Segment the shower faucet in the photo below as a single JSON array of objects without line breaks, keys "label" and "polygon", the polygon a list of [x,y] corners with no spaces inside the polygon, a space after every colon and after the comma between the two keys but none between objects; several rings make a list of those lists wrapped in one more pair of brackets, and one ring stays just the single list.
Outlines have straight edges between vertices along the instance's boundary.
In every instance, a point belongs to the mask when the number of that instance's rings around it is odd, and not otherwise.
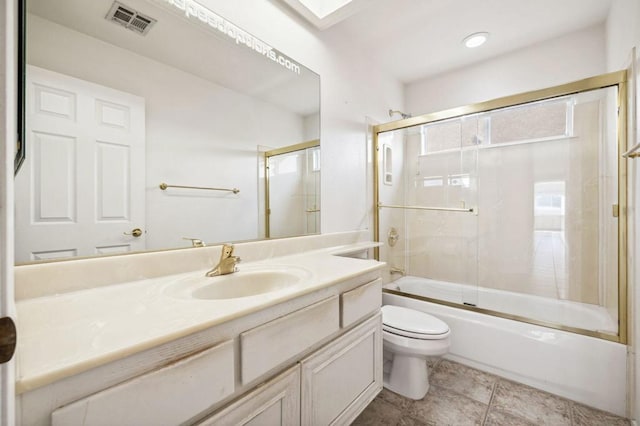
[{"label": "shower faucet", "polygon": [[399,274],[403,276],[405,275],[405,270],[400,268],[392,267],[390,267],[389,272],[391,275],[395,273],[395,274]]}]

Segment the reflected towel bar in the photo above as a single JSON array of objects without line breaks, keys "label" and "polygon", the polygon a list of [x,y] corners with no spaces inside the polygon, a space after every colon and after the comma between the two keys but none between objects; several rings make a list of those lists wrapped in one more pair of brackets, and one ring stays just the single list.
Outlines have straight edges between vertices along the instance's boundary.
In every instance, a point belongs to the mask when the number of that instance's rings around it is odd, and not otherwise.
[{"label": "reflected towel bar", "polygon": [[204,187],[190,186],[174,185],[170,185],[165,183],[161,183],[159,186],[161,190],[165,190],[168,188],[175,188],[192,189],[209,190],[234,192],[232,193],[236,194],[240,192],[240,190],[236,188],[230,189],[224,188]]},{"label": "reflected towel bar", "polygon": [[640,143],[638,143],[632,147],[622,155],[623,157],[628,158],[635,158],[640,157]]},{"label": "reflected towel bar", "polygon": [[320,209],[308,209],[307,208],[306,213],[313,213],[320,212]]},{"label": "reflected towel bar", "polygon": [[392,205],[385,205],[381,203],[377,203],[379,208],[386,208],[405,209],[422,210],[443,211],[462,212],[466,212],[473,213],[475,209],[471,208],[459,208],[437,207],[410,206]]}]

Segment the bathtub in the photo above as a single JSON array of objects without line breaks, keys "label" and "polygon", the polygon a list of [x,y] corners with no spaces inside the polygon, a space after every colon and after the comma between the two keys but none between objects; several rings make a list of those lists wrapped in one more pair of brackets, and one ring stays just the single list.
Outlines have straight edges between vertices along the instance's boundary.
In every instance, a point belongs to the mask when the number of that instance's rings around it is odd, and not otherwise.
[{"label": "bathtub", "polygon": [[446,322],[451,330],[451,349],[445,358],[543,390],[621,416],[627,416],[626,384],[627,370],[627,357],[625,345],[574,333],[563,331],[424,301],[385,292],[383,296],[383,304],[402,306],[429,313]]},{"label": "bathtub", "polygon": [[532,295],[435,280],[411,276],[405,276],[393,282],[389,287],[407,293],[455,303],[471,302],[480,308],[554,324],[558,324],[570,327],[602,332],[617,335],[617,319],[613,319],[604,307],[583,303],[554,299]]}]

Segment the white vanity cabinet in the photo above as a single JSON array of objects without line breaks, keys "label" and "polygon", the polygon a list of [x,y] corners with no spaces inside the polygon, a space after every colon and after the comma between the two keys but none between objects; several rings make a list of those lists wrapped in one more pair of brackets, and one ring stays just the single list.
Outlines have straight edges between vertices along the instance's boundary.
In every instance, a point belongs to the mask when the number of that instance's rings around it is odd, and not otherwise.
[{"label": "white vanity cabinet", "polygon": [[20,395],[21,424],[34,426],[101,425],[168,425],[187,424],[210,425],[339,425],[351,423],[382,388],[381,283],[378,270],[355,276],[301,296],[148,350],[52,383]]},{"label": "white vanity cabinet", "polygon": [[[301,352],[306,348],[337,331],[339,322],[345,327],[361,323],[301,360],[298,367],[265,384],[202,423],[208,425],[349,425],[382,389],[382,335],[380,307],[381,303],[381,280],[378,279],[340,294],[340,315],[338,315],[338,297],[332,297],[241,334],[241,371],[243,382],[248,382]],[[292,383],[297,377],[301,381],[294,387]],[[299,401],[301,406],[293,407],[293,401]]]},{"label": "white vanity cabinet", "polygon": [[219,425],[288,426],[305,425],[315,426],[330,425],[349,425],[382,389],[382,360],[381,315],[378,313],[352,330],[313,353],[282,374],[270,380],[197,425]]}]

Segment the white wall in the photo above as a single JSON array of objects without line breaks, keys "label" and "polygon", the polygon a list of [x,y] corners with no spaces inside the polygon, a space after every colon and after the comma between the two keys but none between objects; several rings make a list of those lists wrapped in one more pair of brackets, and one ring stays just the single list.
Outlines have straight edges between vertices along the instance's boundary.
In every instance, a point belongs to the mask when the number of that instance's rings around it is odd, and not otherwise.
[{"label": "white wall", "polygon": [[[640,417],[640,329],[637,325],[640,311],[640,272],[637,261],[640,257],[640,237],[638,233],[640,229],[640,170],[639,159],[627,161],[629,178],[632,183],[628,206],[628,212],[630,219],[629,249],[628,257],[631,261],[629,271],[629,296],[630,316],[629,321],[630,329],[629,378],[629,394],[630,416],[637,421]],[[640,48],[640,0],[614,0],[608,17],[606,29],[607,37],[607,67],[610,71],[627,68],[632,60],[631,51],[633,47]],[[639,120],[639,112],[637,106],[631,119],[629,146],[639,142],[637,128]],[[632,78],[637,86],[637,74]],[[636,68],[640,65],[636,58]],[[637,88],[635,95],[637,105]]]},{"label": "white wall", "polygon": [[600,25],[537,44],[511,53],[492,58],[480,63],[406,85],[405,92],[406,103],[405,108],[414,115],[423,114],[552,86],[600,74],[605,72],[605,27]]},{"label": "white wall", "polygon": [[202,0],[203,4],[264,41],[273,45],[287,55],[321,75],[322,197],[321,229],[322,233],[362,229],[369,226],[367,212],[371,209],[366,195],[367,179],[366,170],[367,160],[365,115],[383,122],[388,121],[387,112],[390,106],[403,105],[402,85],[370,63],[365,53],[345,47],[343,41],[346,36],[337,28],[332,29],[331,34],[319,32],[304,22],[288,8],[268,0]]},{"label": "white wall", "polygon": [[[299,143],[305,140],[305,118],[301,116],[204,80],[193,75],[88,36],[30,14],[28,24],[29,32],[28,63],[144,97],[146,101],[146,224],[137,225],[146,229],[146,249],[158,249],[191,245],[181,237],[199,238],[207,242],[258,239],[258,217],[263,211],[258,209],[258,177],[257,144],[279,146]],[[177,185],[205,186],[241,189],[238,195],[221,192],[178,190],[161,191],[158,186],[162,182]]]}]

